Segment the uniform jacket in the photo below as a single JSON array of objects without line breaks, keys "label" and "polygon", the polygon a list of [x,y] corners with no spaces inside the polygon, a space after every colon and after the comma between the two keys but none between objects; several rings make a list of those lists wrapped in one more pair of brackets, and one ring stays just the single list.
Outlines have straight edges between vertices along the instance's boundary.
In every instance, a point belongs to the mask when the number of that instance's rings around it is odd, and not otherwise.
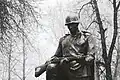
[{"label": "uniform jacket", "polygon": [[[90,56],[94,57],[95,49],[95,41],[91,34],[88,32],[80,32],[75,35],[74,36],[70,34],[66,34],[65,36],[60,39],[58,47],[56,52],[54,56],[59,57],[65,57],[74,56],[72,57],[82,54],[86,56]],[[81,59],[79,60],[74,60],[70,62],[69,62],[68,66],[69,64],[69,70],[68,72],[71,77],[73,76],[74,77],[80,77],[93,76],[94,72],[94,64],[93,60],[92,62],[88,62],[84,60],[86,59],[81,60]],[[87,64],[87,63],[91,63],[92,64]]]}]

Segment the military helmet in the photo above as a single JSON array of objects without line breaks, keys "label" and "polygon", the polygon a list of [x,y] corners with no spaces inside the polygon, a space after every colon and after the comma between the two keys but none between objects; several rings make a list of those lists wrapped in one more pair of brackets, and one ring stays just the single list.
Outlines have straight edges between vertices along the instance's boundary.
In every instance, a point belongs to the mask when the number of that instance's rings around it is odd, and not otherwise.
[{"label": "military helmet", "polygon": [[65,25],[66,25],[74,23],[79,23],[78,18],[78,17],[74,15],[72,16],[68,16],[66,17],[66,21]]}]

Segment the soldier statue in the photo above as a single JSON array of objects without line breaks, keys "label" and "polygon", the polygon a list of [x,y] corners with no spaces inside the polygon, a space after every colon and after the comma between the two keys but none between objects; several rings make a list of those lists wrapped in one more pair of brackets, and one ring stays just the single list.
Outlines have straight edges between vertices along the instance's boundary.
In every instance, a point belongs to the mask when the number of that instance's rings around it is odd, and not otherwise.
[{"label": "soldier statue", "polygon": [[94,80],[94,62],[95,56],[94,58],[95,52],[95,44],[94,46],[95,41],[90,32],[86,31],[81,31],[78,29],[79,21],[78,17],[76,16],[67,16],[65,25],[66,25],[70,32],[70,34],[66,34],[64,37],[60,38],[59,44],[56,52],[54,56],[52,56],[50,60],[45,63],[45,64],[40,66],[35,69],[35,76],[37,77],[41,75],[45,70],[46,72],[46,80]]}]

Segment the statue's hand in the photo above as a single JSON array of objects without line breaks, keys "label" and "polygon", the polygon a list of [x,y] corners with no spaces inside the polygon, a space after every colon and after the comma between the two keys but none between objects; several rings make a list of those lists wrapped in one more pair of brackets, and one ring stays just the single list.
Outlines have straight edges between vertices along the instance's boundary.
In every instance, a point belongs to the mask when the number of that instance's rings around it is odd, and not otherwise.
[{"label": "statue's hand", "polygon": [[59,58],[55,56],[52,57],[45,62],[48,64],[50,64],[52,62],[58,62]]},{"label": "statue's hand", "polygon": [[80,54],[75,57],[78,59],[86,58],[85,57],[85,55],[81,54]]},{"label": "statue's hand", "polygon": [[41,68],[40,67],[36,67],[35,70],[35,72],[39,72]]},{"label": "statue's hand", "polygon": [[61,58],[60,65],[61,65],[69,61],[68,58],[63,58],[62,60]]},{"label": "statue's hand", "polygon": [[94,57],[90,55],[87,55],[85,59],[86,61],[90,61],[94,59]]}]

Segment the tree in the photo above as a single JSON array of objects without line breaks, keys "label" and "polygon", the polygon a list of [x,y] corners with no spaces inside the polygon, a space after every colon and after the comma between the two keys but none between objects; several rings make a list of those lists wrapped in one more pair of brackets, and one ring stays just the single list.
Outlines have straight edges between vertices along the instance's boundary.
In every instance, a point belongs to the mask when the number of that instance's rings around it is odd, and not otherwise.
[{"label": "tree", "polygon": [[117,54],[116,58],[115,69],[113,77],[113,80],[117,80],[117,77],[119,73],[118,69],[119,65],[120,53],[120,36],[118,36],[117,43],[118,43],[116,48]]},{"label": "tree", "polygon": [[105,33],[106,29],[103,28],[103,25],[101,20],[99,11],[98,6],[96,0],[94,0],[93,3],[95,7],[96,15],[99,27],[101,37],[102,51],[102,56],[104,60],[105,64],[106,74],[106,79],[108,80],[112,80],[111,66],[112,56],[115,45],[118,32],[117,33],[118,28],[118,24],[117,20],[118,10],[120,3],[120,2],[119,2],[118,6],[116,0],[113,0],[113,7],[114,11],[113,24],[114,30],[111,45],[110,43],[110,47],[108,53],[107,52],[106,44]]},{"label": "tree", "polygon": [[[15,66],[19,60],[15,58],[12,54],[16,52],[16,51],[19,52],[19,48],[21,52],[21,48],[19,47],[18,49],[18,45],[20,46],[20,42],[23,43],[21,42],[23,37],[24,37],[25,40],[31,45],[29,40],[28,37],[28,29],[33,28],[29,26],[31,26],[31,24],[37,24],[35,23],[39,24],[38,23],[35,17],[35,12],[33,8],[29,3],[30,3],[29,0],[0,0],[0,51],[3,57],[4,56],[8,58],[10,59],[7,59],[6,63],[10,63],[6,65],[8,66],[4,66],[8,68],[9,69],[5,69],[8,71],[9,76],[7,77],[8,79],[9,80],[13,78],[9,75],[13,75],[13,74],[17,76],[18,77],[20,78],[18,79],[22,79],[20,75],[14,71],[15,67]],[[10,51],[11,43],[13,47],[14,46],[15,47],[11,49],[14,51]],[[12,63],[17,60],[18,60],[16,63]],[[25,77],[24,75],[23,79],[24,77],[24,80],[25,80]],[[24,74],[25,75],[25,72],[23,72]],[[5,60],[4,57],[3,60]],[[12,44],[11,42],[12,39]]]},{"label": "tree", "polygon": [[107,39],[106,34],[105,32],[109,29],[107,27],[106,29],[104,24],[105,22],[101,19],[101,15],[99,9],[98,2],[96,0],[92,0],[82,6],[79,12],[79,15],[81,11],[85,6],[90,5],[92,5],[90,6],[94,9],[92,9],[94,14],[95,14],[95,18],[94,19],[90,25],[94,23],[98,25],[99,29],[99,31],[98,31],[100,35],[100,39],[102,47],[102,55],[103,61],[104,59],[103,65],[105,68],[106,73],[105,71],[106,75],[106,80],[112,80],[112,73],[111,66],[113,51],[114,50],[117,37],[118,33],[118,12],[120,4],[120,1],[112,0],[114,1],[108,0],[112,3],[113,7],[113,26],[112,24],[113,28],[113,35],[111,39],[113,40],[111,41],[109,47],[107,46],[108,44],[108,42],[106,42],[106,37]]}]

